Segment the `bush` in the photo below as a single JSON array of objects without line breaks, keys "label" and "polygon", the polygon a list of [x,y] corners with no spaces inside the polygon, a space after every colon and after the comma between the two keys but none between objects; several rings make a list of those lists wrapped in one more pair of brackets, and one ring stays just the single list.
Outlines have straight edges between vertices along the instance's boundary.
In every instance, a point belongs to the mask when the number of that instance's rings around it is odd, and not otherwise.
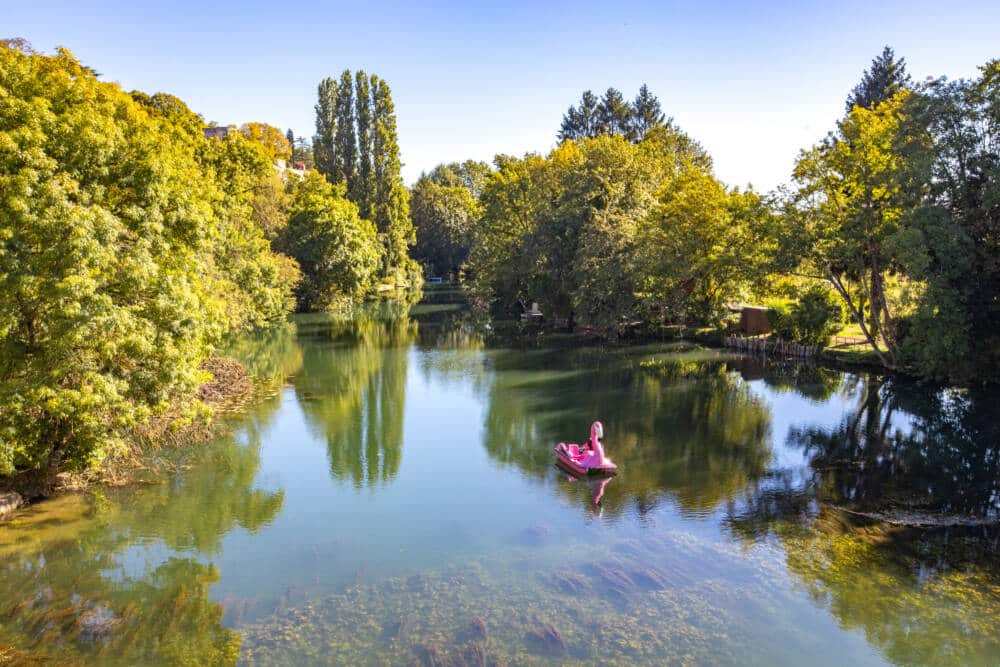
[{"label": "bush", "polygon": [[797,336],[795,340],[801,343],[811,345],[825,345],[831,336],[841,329],[845,321],[846,314],[843,302],[838,295],[831,290],[815,285],[806,292],[792,310]]},{"label": "bush", "polygon": [[786,301],[773,301],[768,304],[768,319],[774,333],[777,337],[790,341],[810,345],[824,344],[842,327],[845,320],[844,304],[834,291],[815,285],[805,292],[797,303],[790,303]]},{"label": "bush", "polygon": [[768,303],[768,310],[767,314],[769,323],[775,335],[780,338],[791,341],[797,340],[797,332],[795,318],[793,317],[792,306],[788,301],[774,301]]}]

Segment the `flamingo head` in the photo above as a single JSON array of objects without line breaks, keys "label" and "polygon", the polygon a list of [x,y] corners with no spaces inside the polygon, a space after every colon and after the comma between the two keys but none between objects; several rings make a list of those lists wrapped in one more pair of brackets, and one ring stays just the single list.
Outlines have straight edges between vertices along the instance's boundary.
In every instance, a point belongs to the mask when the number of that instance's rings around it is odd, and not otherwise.
[{"label": "flamingo head", "polygon": [[591,433],[590,431],[591,440],[600,439],[604,437],[603,424],[599,421],[594,421],[591,427]]}]

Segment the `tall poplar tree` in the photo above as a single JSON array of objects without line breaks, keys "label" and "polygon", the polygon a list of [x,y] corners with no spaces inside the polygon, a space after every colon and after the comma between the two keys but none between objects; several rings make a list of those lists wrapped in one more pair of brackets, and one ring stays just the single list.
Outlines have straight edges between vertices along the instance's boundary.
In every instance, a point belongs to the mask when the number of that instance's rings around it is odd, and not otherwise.
[{"label": "tall poplar tree", "polygon": [[362,218],[371,220],[374,216],[372,205],[373,193],[372,170],[372,141],[373,137],[372,126],[372,89],[369,77],[362,69],[356,73],[356,91],[355,100],[358,144],[358,176],[356,192],[348,193],[357,204]]},{"label": "tall poplar tree", "polygon": [[316,134],[313,144],[313,153],[316,169],[332,182],[339,182],[343,175],[338,172],[335,145],[335,139],[337,132],[337,85],[333,78],[327,77],[321,81],[318,87],[318,100],[315,106],[316,116]]},{"label": "tall poplar tree", "polygon": [[346,183],[349,196],[356,192],[357,186],[357,159],[358,151],[354,120],[353,91],[353,78],[350,70],[345,69],[342,73],[337,89],[336,108],[336,133],[334,139],[337,168],[337,178],[333,181]]},{"label": "tall poplar tree", "polygon": [[374,134],[373,139],[373,165],[375,222],[385,249],[384,268],[387,274],[392,270],[403,268],[409,263],[407,247],[415,241],[415,234],[409,214],[408,192],[402,182],[394,105],[388,83],[373,76],[372,82]]}]

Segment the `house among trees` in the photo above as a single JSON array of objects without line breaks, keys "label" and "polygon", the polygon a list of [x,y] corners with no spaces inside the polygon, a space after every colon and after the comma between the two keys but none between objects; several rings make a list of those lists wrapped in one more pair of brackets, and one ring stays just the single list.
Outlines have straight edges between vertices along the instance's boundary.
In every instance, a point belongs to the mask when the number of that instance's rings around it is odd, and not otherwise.
[{"label": "house among trees", "polygon": [[768,316],[768,308],[760,306],[753,306],[741,303],[726,303],[726,308],[730,313],[739,314],[739,321],[735,328],[738,332],[748,336],[755,336],[770,333],[772,329]]},{"label": "house among trees", "polygon": [[235,126],[212,126],[210,127],[204,127],[203,131],[205,138],[214,139],[225,139],[231,132],[235,132],[236,130]]}]

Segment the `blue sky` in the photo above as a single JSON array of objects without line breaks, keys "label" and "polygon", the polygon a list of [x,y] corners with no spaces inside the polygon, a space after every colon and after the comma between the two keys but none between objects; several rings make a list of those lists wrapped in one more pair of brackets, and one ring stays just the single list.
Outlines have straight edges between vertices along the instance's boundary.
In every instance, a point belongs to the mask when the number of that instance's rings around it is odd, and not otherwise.
[{"label": "blue sky", "polygon": [[175,93],[208,119],[225,124],[257,120],[312,135],[316,82],[347,68],[375,72],[390,83],[396,104],[405,180],[410,181],[439,162],[552,149],[563,112],[588,88],[598,92],[615,85],[631,98],[644,81],[659,96],[665,111],[714,155],[717,175],[732,186],[749,183],[765,191],[787,180],[797,152],[825,135],[842,111],[844,97],[885,43],[907,59],[913,78],[974,76],[977,66],[1000,55],[1000,2],[772,2],[768,3],[572,2],[439,3],[229,2],[113,2],[0,0],[0,36],[22,36],[42,51],[65,45],[109,80],[119,81],[125,88]]}]

